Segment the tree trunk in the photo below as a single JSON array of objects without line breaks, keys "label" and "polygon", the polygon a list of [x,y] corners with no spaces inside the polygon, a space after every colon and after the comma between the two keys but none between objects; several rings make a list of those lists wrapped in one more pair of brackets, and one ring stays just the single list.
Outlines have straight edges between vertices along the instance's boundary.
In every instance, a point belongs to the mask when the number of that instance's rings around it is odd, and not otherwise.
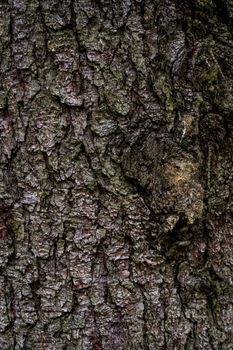
[{"label": "tree trunk", "polygon": [[0,260],[1,264],[0,289],[0,349],[49,350],[213,350],[231,350],[233,342],[233,224],[231,220],[232,191],[233,69],[233,0],[7,0],[0,3],[0,52],[1,56],[0,127],[1,134],[0,169]]}]

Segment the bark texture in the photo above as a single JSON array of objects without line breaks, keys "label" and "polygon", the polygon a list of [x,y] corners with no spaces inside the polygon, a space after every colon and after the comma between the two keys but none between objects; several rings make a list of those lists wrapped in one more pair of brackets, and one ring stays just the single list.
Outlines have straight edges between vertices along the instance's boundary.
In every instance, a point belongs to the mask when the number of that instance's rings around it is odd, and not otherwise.
[{"label": "bark texture", "polygon": [[0,130],[1,134],[0,169],[0,349],[59,350],[233,350],[233,224],[231,219],[232,201],[233,59],[233,0],[7,0],[0,3]]}]

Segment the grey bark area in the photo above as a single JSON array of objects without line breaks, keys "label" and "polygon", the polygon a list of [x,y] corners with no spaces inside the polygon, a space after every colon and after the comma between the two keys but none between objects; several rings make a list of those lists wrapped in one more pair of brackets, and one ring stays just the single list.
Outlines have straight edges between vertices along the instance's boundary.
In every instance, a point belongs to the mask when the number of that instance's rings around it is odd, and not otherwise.
[{"label": "grey bark area", "polygon": [[1,143],[0,160],[0,350],[33,350],[233,350],[233,243],[232,202],[233,58],[233,0],[144,0],[8,0],[0,2],[0,121]]}]

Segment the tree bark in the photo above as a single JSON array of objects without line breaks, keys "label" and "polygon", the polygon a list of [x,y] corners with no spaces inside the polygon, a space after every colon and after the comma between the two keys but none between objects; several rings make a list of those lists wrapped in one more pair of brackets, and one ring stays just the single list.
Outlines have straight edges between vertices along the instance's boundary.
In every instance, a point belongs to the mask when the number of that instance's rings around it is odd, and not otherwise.
[{"label": "tree bark", "polygon": [[232,0],[20,0],[7,0],[0,3],[0,85],[0,130],[1,134],[0,169],[0,349],[73,350],[231,350],[233,342],[233,258],[232,187],[233,37],[233,4]]}]

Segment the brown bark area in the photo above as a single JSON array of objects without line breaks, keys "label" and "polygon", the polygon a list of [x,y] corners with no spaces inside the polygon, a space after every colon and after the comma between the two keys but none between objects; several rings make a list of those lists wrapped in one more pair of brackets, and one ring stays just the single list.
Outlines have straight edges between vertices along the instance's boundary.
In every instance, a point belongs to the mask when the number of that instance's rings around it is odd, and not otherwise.
[{"label": "brown bark area", "polygon": [[97,350],[228,350],[232,349],[233,340],[232,293],[233,248],[232,199],[232,182],[233,40],[233,5],[231,0],[154,1],[150,0],[9,0],[0,2],[0,147],[0,259],[1,265],[0,288],[0,349]]}]

